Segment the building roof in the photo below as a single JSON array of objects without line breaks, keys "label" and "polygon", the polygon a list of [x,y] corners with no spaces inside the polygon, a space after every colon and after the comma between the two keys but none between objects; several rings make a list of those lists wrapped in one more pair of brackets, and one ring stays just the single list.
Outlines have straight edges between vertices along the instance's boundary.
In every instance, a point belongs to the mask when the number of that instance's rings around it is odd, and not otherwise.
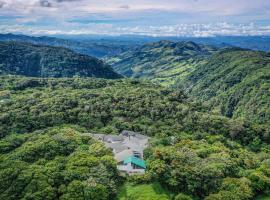
[{"label": "building roof", "polygon": [[144,147],[139,144],[141,143],[137,143],[133,141],[125,141],[124,144],[126,146],[130,149],[131,149],[135,151],[139,151],[137,152],[143,153],[143,151],[145,148]]},{"label": "building roof", "polygon": [[105,135],[104,137],[104,141],[109,142],[119,142],[124,140],[124,137],[121,135]]},{"label": "building roof", "polygon": [[120,152],[115,154],[115,159],[119,162],[121,162],[125,160],[134,155],[133,150],[129,149],[125,150],[124,150]]},{"label": "building roof", "polygon": [[149,137],[136,132],[125,130],[124,130],[119,134],[127,137],[131,136],[141,140],[149,139]]},{"label": "building roof", "polygon": [[125,130],[124,130],[119,134],[123,135],[128,136],[126,137],[131,136],[136,134],[136,132]]},{"label": "building roof", "polygon": [[124,144],[120,142],[115,142],[117,143],[105,143],[105,145],[107,148],[111,148],[112,149],[114,153],[118,153],[123,151],[127,149],[128,149],[128,147],[124,145]]},{"label": "building roof", "polygon": [[124,159],[124,164],[132,163],[145,169],[146,169],[146,166],[144,160],[137,158],[133,156],[130,157],[128,157],[125,161]]}]

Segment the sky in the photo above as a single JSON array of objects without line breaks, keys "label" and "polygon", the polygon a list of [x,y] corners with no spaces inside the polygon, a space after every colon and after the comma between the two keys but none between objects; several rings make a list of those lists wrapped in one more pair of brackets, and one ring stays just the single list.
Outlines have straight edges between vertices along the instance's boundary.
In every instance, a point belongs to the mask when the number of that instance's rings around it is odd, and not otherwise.
[{"label": "sky", "polygon": [[270,0],[0,0],[0,33],[19,33],[33,35],[78,35],[82,34],[91,35],[130,35],[167,36],[183,36],[206,37],[220,35],[270,35]]}]

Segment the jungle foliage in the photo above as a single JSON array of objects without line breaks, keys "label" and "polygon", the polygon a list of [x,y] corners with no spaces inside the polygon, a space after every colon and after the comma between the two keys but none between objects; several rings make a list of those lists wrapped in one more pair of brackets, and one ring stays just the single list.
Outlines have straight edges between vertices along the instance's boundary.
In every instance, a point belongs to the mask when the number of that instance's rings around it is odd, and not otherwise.
[{"label": "jungle foliage", "polygon": [[11,134],[4,138],[0,142],[0,199],[10,200],[15,199],[51,200],[55,199],[70,200],[96,199],[101,200],[112,199],[116,194],[116,190],[119,183],[119,177],[115,161],[110,150],[106,148],[103,144],[93,140],[90,136],[83,135],[78,131],[76,127],[56,127],[23,134]]},{"label": "jungle foliage", "polygon": [[[247,120],[236,120],[214,114],[205,106],[195,101],[191,101],[181,90],[170,89],[144,81],[139,81],[131,79],[110,80],[87,78],[83,79],[79,78],[33,78],[10,76],[2,76],[0,83],[0,121],[1,127],[0,154],[1,198],[9,199],[113,199],[120,190],[122,182],[116,168],[116,164],[112,156],[112,152],[86,134],[89,132],[117,134],[122,130],[133,130],[151,136],[150,145],[145,152],[147,167],[147,173],[143,176],[135,176],[130,178],[130,183],[136,185],[146,184],[145,190],[148,188],[147,184],[158,183],[172,194],[166,194],[176,199],[188,199],[195,198],[211,200],[222,199],[252,199],[257,195],[269,190],[270,182],[270,165],[269,126],[264,124],[260,125]],[[154,191],[146,191],[155,196]]]}]

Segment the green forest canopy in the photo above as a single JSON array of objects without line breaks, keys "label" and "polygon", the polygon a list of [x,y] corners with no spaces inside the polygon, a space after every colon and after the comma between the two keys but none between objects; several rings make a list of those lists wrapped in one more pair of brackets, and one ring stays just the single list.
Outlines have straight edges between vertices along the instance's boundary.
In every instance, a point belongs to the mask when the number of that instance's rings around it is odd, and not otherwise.
[{"label": "green forest canopy", "polygon": [[252,199],[257,195],[269,190],[270,182],[270,164],[269,127],[266,123],[260,125],[251,121],[241,119],[232,119],[213,114],[208,107],[190,99],[180,90],[173,90],[144,81],[130,80],[126,79],[116,80],[69,78],[54,79],[50,78],[32,78],[8,76],[2,76],[0,84],[0,121],[1,125],[0,160],[0,175],[3,187],[1,188],[0,197],[6,199],[109,199],[115,198],[122,183],[116,168],[116,164],[110,151],[101,144],[83,133],[87,132],[110,133],[118,134],[123,129],[138,131],[152,137],[149,148],[145,151],[145,157],[148,168],[145,176],[132,176],[130,182],[134,184],[156,182],[167,188],[176,198],[198,198],[210,200],[219,199]]}]

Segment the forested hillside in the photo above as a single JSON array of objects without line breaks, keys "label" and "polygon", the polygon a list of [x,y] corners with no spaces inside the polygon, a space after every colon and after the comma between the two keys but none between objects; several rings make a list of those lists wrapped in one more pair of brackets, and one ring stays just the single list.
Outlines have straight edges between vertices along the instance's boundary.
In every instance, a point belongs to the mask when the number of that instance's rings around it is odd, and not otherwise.
[{"label": "forested hillside", "polygon": [[166,86],[175,86],[185,90],[187,94],[192,96],[199,101],[209,105],[211,109],[217,113],[232,118],[244,118],[261,123],[270,123],[270,113],[269,109],[270,105],[270,53],[249,50],[238,48],[231,48],[217,49],[210,46],[200,45],[190,42],[178,42],[160,41],[162,42],[150,43],[134,51],[130,51],[113,58],[109,59],[109,62],[117,72],[128,77],[142,78],[151,80],[152,82],[159,83]]},{"label": "forested hillside", "polygon": [[112,68],[100,60],[89,56],[78,54],[68,49],[60,47],[54,47],[35,45],[29,43],[11,42],[0,42],[0,74],[8,74],[29,76],[36,77],[74,77],[72,76],[88,77],[109,78],[113,79],[122,77],[115,72],[114,72]]},{"label": "forested hillside", "polygon": [[239,118],[246,118],[250,120],[262,123],[270,123],[270,117],[270,54],[263,52],[253,51],[233,48],[221,51],[211,57],[207,63],[199,67],[187,76],[184,80],[180,81],[181,89],[183,86],[188,89],[188,93],[192,95],[197,99],[209,103],[212,109],[228,117]]},{"label": "forested hillside", "polygon": [[265,134],[263,125],[260,130],[250,122],[244,120],[242,126],[236,121],[218,115],[214,115],[209,112],[208,108],[187,98],[181,90],[175,91],[171,89],[167,89],[149,82],[142,82],[134,80],[120,80],[114,81],[95,79],[82,79],[78,78],[68,79],[45,79],[17,77],[7,77],[3,76],[1,79],[1,105],[0,112],[2,113],[0,121],[2,125],[0,133],[2,137],[12,132],[16,132],[23,133],[57,125],[75,123],[91,130],[111,133],[112,132],[117,133],[122,130],[129,129],[145,133],[150,136],[155,135],[159,129],[169,132],[177,132],[181,131],[194,132],[198,131],[224,135],[230,138],[230,131],[239,126],[245,131],[234,138],[247,144],[257,137],[263,141],[267,142],[269,135]]},{"label": "forested hillside", "polygon": [[174,199],[186,199],[195,198],[211,200],[222,199],[251,199],[269,189],[270,184],[270,145],[270,129],[268,125],[261,125],[245,120],[235,120],[213,114],[204,106],[189,99],[182,91],[165,88],[151,83],[134,80],[108,80],[88,78],[65,78],[55,79],[2,76],[0,82],[0,131],[1,135],[0,146],[0,174],[1,180],[0,199],[93,199],[98,200],[113,199],[123,183],[116,170],[116,164],[110,151],[85,133],[91,132],[117,134],[123,130],[133,130],[151,136],[150,146],[145,152],[147,171],[144,176],[132,176],[127,180],[133,185],[157,182],[169,191]]},{"label": "forested hillside", "polygon": [[118,56],[108,59],[108,63],[119,73],[125,76],[129,77],[142,78],[146,78],[164,85],[169,85],[174,84],[177,79],[187,76],[191,72],[198,66],[196,65],[202,65],[205,61],[206,58],[216,51],[216,48],[211,46],[201,45],[191,42],[181,42],[159,41],[161,42],[150,43],[136,49],[124,53]]}]

